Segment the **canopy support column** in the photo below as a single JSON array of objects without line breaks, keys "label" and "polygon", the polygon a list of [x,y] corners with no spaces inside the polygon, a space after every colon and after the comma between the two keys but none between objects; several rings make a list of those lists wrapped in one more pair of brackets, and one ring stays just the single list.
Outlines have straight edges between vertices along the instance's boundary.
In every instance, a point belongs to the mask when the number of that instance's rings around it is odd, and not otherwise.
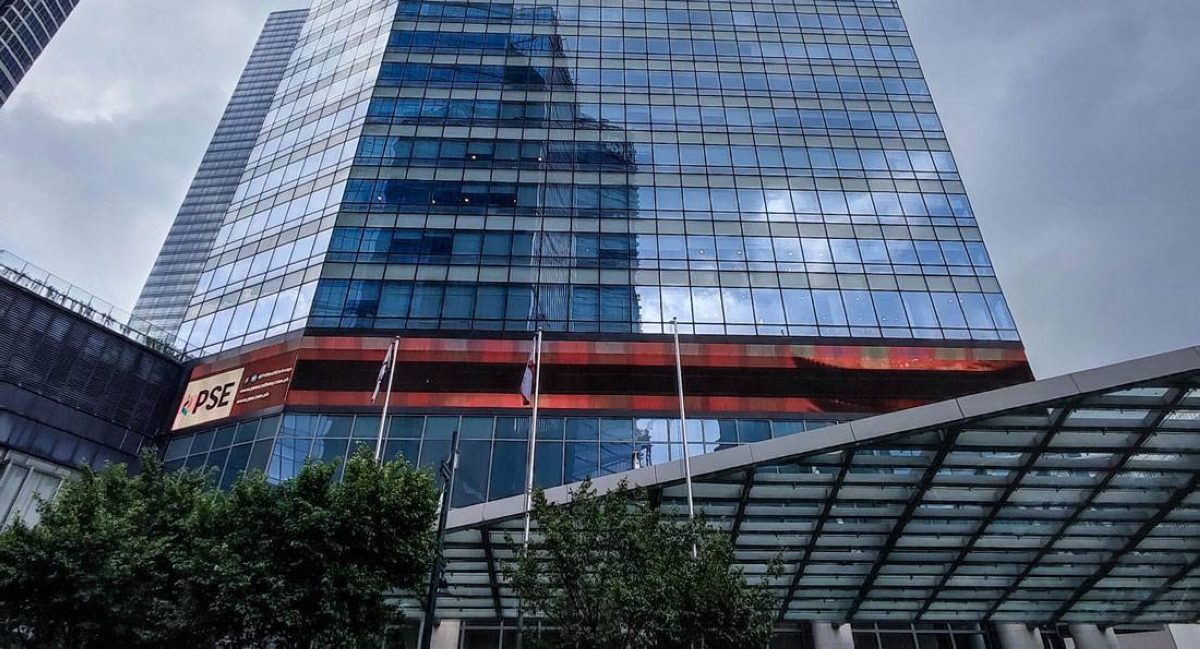
[{"label": "canopy support column", "polygon": [[442,619],[435,622],[435,625],[432,631],[432,649],[459,649],[460,643],[460,637],[462,624],[460,620]]},{"label": "canopy support column", "polygon": [[852,633],[852,628],[850,624],[835,625],[823,622],[812,622],[814,649],[854,649],[854,644]]},{"label": "canopy support column", "polygon": [[1023,624],[1016,624],[1006,623],[994,625],[1002,649],[1043,649],[1043,644],[1039,630]]},{"label": "canopy support column", "polygon": [[1113,629],[1100,629],[1097,625],[1087,624],[1073,624],[1068,626],[1071,637],[1074,641],[1076,649],[1120,649],[1120,643]]}]

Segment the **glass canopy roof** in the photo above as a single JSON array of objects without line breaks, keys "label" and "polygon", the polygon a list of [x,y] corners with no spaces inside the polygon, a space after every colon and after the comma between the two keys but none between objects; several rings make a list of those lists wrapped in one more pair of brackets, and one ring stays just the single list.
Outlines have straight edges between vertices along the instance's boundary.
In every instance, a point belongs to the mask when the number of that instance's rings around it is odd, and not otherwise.
[{"label": "glass canopy roof", "polygon": [[[779,622],[824,621],[1123,623],[1195,622],[1200,615],[1200,494],[1200,348],[1189,349],[863,420],[692,458],[697,508],[735,539],[738,560],[750,575],[761,574],[777,555],[785,560],[785,575],[768,583],[780,598]],[[521,536],[522,496],[451,511],[447,550],[449,586],[439,600],[439,617],[505,619],[516,615],[516,599],[502,577],[501,563],[512,556],[507,538]],[[594,483],[602,492],[624,479],[647,488],[664,510],[682,516],[686,509],[681,462],[605,477]],[[570,486],[548,491],[551,500],[565,501]],[[404,600],[405,607],[417,614],[418,602]]]}]

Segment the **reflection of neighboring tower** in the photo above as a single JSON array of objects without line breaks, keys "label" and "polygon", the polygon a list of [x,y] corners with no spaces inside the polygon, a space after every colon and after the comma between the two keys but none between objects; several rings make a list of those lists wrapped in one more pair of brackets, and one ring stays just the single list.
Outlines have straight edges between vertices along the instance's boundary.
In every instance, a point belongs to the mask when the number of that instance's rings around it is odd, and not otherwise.
[{"label": "reflection of neighboring tower", "polygon": [[[336,326],[340,328],[530,331],[539,325],[550,331],[634,333],[641,312],[631,280],[636,243],[628,225],[636,208],[637,189],[629,183],[636,168],[633,146],[612,123],[600,119],[580,97],[562,37],[555,33],[483,33],[455,31],[456,22],[472,22],[532,24],[534,32],[558,29],[554,10],[474,3],[402,3],[344,207],[338,221],[330,262],[389,264],[384,272],[350,274],[385,278],[377,282],[322,279],[314,327]],[[436,26],[420,18],[427,12],[441,16]],[[395,225],[361,227],[364,220]],[[457,63],[444,65],[442,58],[456,54]],[[505,57],[502,64],[489,64],[498,54]]]},{"label": "reflection of neighboring tower", "polygon": [[651,431],[649,427],[637,427],[635,419],[634,438],[634,449],[632,455],[633,457],[634,469],[653,465],[651,437]]},{"label": "reflection of neighboring tower", "polygon": [[[601,173],[606,182],[596,186],[573,186],[573,202],[569,209],[551,208],[545,216],[560,214],[583,223],[583,227],[573,227],[574,233],[543,233],[543,239],[554,253],[542,257],[551,264],[568,265],[577,270],[571,284],[540,285],[541,291],[554,291],[555,301],[542,299],[543,313],[566,313],[554,323],[561,328],[567,324],[572,332],[632,333],[637,331],[641,311],[632,282],[632,274],[637,256],[636,237],[626,226],[635,215],[638,193],[631,180],[636,168],[634,144],[610,135],[623,130],[609,122],[587,114],[578,103],[564,108],[573,116],[571,127],[577,133],[593,133],[577,137],[574,143],[552,143],[546,169]],[[622,230],[613,229],[610,224],[624,225]],[[570,303],[565,301],[569,289]]]},{"label": "reflection of neighboring tower", "polygon": [[737,428],[737,423],[733,420],[724,419],[717,422],[718,434],[715,450],[719,451],[735,447],[739,444]]},{"label": "reflection of neighboring tower", "polygon": [[[535,328],[540,325],[549,330],[566,330],[570,315],[570,269],[573,265],[575,247],[572,232],[546,228],[546,219],[557,215],[547,208],[550,204],[563,201],[555,201],[549,184],[544,182],[539,188],[539,200],[537,210],[537,229],[532,239],[531,261],[534,284],[533,311],[530,315],[531,327]],[[526,113],[542,114],[548,117],[546,132],[563,113],[564,108],[574,113],[574,104],[561,105],[554,102],[556,94],[574,90],[574,84],[569,70],[563,67],[550,67],[547,74],[546,90],[551,92],[551,100]],[[548,139],[540,143],[539,168],[546,173],[556,169],[573,169],[571,155],[564,156],[561,144]],[[558,33],[536,39],[543,45],[543,53],[561,62],[566,56],[562,37]],[[525,39],[519,35],[513,35],[514,47],[520,49],[518,42]],[[551,21],[557,31],[557,13]]]},{"label": "reflection of neighboring tower", "polygon": [[[539,212],[539,229],[534,238],[534,269],[537,274],[534,318],[549,330],[634,332],[640,314],[630,274],[636,254],[636,237],[628,232],[611,232],[603,224],[628,222],[636,208],[637,190],[630,184],[636,168],[633,144],[622,138],[611,138],[611,132],[623,130],[609,121],[587,113],[578,102],[565,103],[554,101],[547,107],[551,127],[567,126],[576,133],[574,141],[545,141],[542,169],[548,173],[559,171],[603,172],[609,182],[614,173],[625,173],[624,183],[592,186],[555,187],[545,182]],[[552,97],[564,90],[574,92],[576,87],[568,69],[553,66],[545,77]],[[569,231],[545,225],[552,218],[598,220],[600,227],[571,227]],[[548,37],[551,57],[562,60],[567,55],[560,35]],[[614,283],[610,272],[624,273],[628,280]],[[573,274],[570,269],[585,270]]]}]

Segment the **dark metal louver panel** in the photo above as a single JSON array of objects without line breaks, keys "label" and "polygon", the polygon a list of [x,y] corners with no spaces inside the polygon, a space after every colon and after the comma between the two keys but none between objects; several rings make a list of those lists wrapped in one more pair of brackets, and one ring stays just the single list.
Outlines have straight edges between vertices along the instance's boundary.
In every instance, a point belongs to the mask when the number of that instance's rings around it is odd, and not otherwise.
[{"label": "dark metal louver panel", "polygon": [[[176,362],[64,310],[7,282],[0,281],[0,381],[8,382],[67,407],[144,436],[154,435],[167,419],[178,389],[183,368]],[[123,445],[119,438],[114,445]]]}]

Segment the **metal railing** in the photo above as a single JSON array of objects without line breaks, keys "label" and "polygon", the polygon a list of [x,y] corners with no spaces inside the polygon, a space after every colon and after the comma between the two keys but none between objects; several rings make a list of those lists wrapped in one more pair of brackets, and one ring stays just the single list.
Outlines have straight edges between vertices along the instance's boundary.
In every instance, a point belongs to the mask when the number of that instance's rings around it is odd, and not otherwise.
[{"label": "metal railing", "polygon": [[191,358],[186,352],[175,346],[175,333],[138,318],[6,250],[0,250],[0,278],[22,287],[76,314],[147,347],[180,361],[185,361]]}]

